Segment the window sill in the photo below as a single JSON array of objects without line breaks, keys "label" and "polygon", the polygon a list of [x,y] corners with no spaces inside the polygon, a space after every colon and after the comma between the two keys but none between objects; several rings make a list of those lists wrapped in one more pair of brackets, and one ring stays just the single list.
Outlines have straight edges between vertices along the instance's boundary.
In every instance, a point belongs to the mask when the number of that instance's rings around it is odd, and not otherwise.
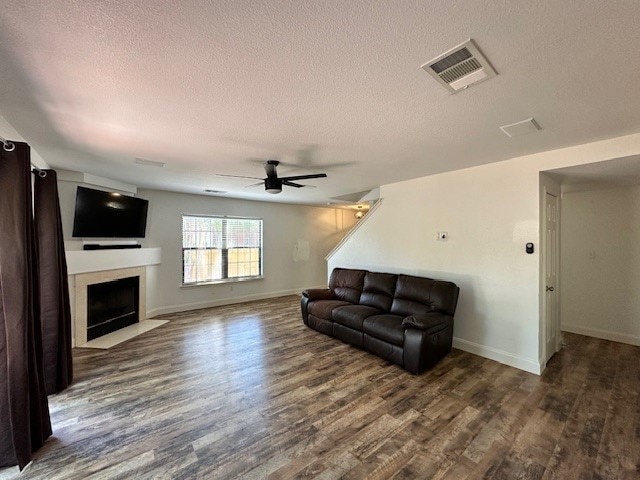
[{"label": "window sill", "polygon": [[180,285],[180,288],[188,288],[195,287],[208,286],[220,284],[235,283],[256,280],[260,280],[264,279],[264,276],[253,276],[249,277],[242,277],[222,279],[203,282],[183,284]]}]

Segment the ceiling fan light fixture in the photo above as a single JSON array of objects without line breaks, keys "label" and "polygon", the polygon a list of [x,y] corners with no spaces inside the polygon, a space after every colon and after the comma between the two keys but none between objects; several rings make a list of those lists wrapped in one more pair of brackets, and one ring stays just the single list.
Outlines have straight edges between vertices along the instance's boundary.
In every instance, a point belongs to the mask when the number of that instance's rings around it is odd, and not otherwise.
[{"label": "ceiling fan light fixture", "polygon": [[277,194],[281,192],[282,190],[282,182],[283,181],[278,178],[268,177],[265,180],[265,191],[272,194]]},{"label": "ceiling fan light fixture", "polygon": [[249,178],[259,180],[262,182],[255,185],[259,185],[264,181],[265,192],[272,194],[277,194],[281,193],[284,185],[295,188],[310,187],[314,187],[311,185],[304,185],[296,182],[299,180],[303,180],[321,178],[325,178],[328,176],[324,173],[298,175],[283,177],[278,177],[277,172],[277,167],[280,162],[276,160],[269,160],[264,163],[265,172],[267,177],[263,179],[256,177],[252,177],[241,175],[217,174],[218,176],[240,178]]}]

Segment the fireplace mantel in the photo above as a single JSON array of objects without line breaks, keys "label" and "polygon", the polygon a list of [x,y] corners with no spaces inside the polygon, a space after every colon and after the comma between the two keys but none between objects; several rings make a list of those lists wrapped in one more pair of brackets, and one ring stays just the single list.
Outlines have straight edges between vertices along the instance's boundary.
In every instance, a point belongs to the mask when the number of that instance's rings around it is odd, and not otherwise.
[{"label": "fireplace mantel", "polygon": [[161,264],[161,248],[140,248],[138,249],[89,250],[67,250],[66,252],[68,275],[74,275],[78,274],[136,267]]}]

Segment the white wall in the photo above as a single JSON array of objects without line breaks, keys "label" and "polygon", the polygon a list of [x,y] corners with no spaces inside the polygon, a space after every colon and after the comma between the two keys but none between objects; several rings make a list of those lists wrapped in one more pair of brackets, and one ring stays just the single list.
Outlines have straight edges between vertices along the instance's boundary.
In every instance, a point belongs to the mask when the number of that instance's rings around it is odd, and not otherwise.
[{"label": "white wall", "polygon": [[[506,161],[382,186],[381,193],[384,202],[329,260],[329,270],[338,266],[365,268],[376,271],[401,272],[455,281],[461,289],[454,329],[454,346],[537,374],[544,368],[539,338],[541,322],[539,303],[540,267],[540,171],[637,154],[640,150],[640,135],[632,135],[519,158]],[[448,231],[448,242],[436,242],[437,231]],[[535,254],[525,254],[526,242],[535,242]]]},{"label": "white wall", "polygon": [[[145,247],[160,247],[162,251],[162,261],[160,265],[147,268],[147,311],[149,316],[165,313],[294,293],[308,287],[326,285],[327,271],[325,257],[356,222],[352,211],[339,209],[240,200],[227,198],[184,194],[153,190],[138,190],[137,196],[149,200],[149,208],[146,238],[139,241]],[[203,286],[181,287],[181,257],[182,253],[181,214],[198,214],[259,217],[264,219],[264,279]],[[66,249],[82,249],[82,243],[71,238],[77,182],[60,181],[59,189],[63,227]],[[305,248],[296,248],[308,242],[308,255]]]},{"label": "white wall", "polygon": [[565,193],[562,200],[561,247],[562,252],[561,269],[563,275],[561,281],[561,316],[563,330],[632,344],[640,346],[640,260],[640,186],[580,192]]},{"label": "white wall", "polygon": [[[341,266],[364,267],[374,271],[406,273],[453,281],[461,288],[453,332],[458,342],[467,342],[466,349],[482,346],[493,349],[496,354],[518,356],[514,360],[521,369],[536,370],[538,366],[538,255],[525,255],[524,246],[528,241],[538,244],[537,205],[538,176],[520,174],[520,166],[513,164],[498,164],[439,175],[388,185],[382,188],[383,204],[347,242],[348,248],[343,248],[330,259],[330,267]],[[448,231],[449,238],[447,242],[436,241],[438,231]],[[535,202],[520,193],[529,191]]]}]

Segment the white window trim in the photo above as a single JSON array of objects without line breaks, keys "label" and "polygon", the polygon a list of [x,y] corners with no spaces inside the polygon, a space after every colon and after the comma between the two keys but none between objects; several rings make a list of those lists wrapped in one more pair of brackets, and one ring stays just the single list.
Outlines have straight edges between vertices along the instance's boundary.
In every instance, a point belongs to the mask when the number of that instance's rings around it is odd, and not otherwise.
[{"label": "white window trim", "polygon": [[260,275],[239,277],[226,278],[196,282],[184,283],[184,244],[181,245],[181,256],[180,260],[181,270],[181,280],[179,284],[180,288],[186,288],[208,286],[219,284],[245,282],[255,280],[264,280],[264,219],[260,217],[232,216],[222,215],[198,214],[183,213],[180,218],[181,242],[182,244],[183,224],[183,217],[200,217],[224,219],[257,220],[262,222],[261,228],[260,249]]}]

